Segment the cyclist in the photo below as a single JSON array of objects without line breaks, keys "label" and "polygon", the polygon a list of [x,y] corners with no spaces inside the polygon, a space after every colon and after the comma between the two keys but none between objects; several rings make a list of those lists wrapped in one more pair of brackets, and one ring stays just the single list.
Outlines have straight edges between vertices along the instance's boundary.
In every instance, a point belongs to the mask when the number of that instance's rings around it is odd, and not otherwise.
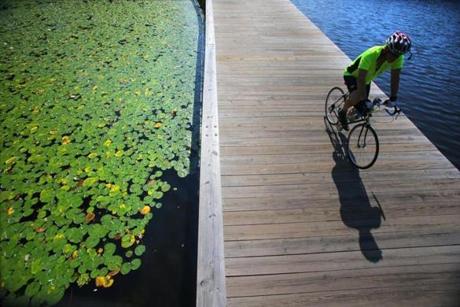
[{"label": "cyclist", "polygon": [[365,109],[365,102],[368,98],[370,89],[370,85],[373,80],[382,73],[391,69],[391,93],[390,100],[392,104],[396,104],[397,94],[399,89],[400,73],[403,66],[404,59],[403,55],[411,50],[411,40],[408,35],[400,31],[396,31],[388,37],[384,45],[371,47],[358,56],[344,71],[344,77],[345,83],[350,93],[349,97],[345,103],[343,108],[339,113],[339,119],[342,126],[345,130],[348,130],[347,115],[348,110],[351,106],[355,106],[362,114]]}]

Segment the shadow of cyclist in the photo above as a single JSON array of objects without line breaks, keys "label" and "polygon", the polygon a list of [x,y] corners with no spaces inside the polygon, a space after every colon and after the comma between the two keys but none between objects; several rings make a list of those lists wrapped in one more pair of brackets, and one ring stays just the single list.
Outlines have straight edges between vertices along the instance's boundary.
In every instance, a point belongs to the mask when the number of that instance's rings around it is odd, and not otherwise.
[{"label": "shadow of cyclist", "polygon": [[325,119],[326,129],[334,149],[333,158],[336,163],[332,170],[331,174],[338,191],[340,203],[340,212],[343,223],[348,227],[357,229],[359,233],[359,244],[361,252],[368,261],[376,263],[382,259],[382,252],[378,246],[370,230],[380,227],[381,221],[381,212],[379,208],[371,206],[367,193],[360,176],[359,170],[351,165],[347,159],[345,151],[346,138],[342,133],[335,131]]}]

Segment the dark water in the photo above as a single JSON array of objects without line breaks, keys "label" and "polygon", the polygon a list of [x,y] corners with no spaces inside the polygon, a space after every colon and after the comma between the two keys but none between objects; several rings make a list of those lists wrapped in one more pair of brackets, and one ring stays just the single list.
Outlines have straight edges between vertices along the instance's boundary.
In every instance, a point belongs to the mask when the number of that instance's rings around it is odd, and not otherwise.
[{"label": "dark water", "polygon": [[[371,46],[383,43],[388,35],[396,30],[404,31],[411,36],[413,43],[413,56],[411,60],[406,59],[398,95],[403,111],[414,123],[440,150],[456,167],[460,169],[460,76],[460,1],[456,0],[435,1],[413,0],[398,1],[394,0],[350,0],[291,0],[295,5],[307,16],[337,45],[352,59]],[[388,94],[390,90],[390,74],[386,73],[375,80],[379,87]]]}]

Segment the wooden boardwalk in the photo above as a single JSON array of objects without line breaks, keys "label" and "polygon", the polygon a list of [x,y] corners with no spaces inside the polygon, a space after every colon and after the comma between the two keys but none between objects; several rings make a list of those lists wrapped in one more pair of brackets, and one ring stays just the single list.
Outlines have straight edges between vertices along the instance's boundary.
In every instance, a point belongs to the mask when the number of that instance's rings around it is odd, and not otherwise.
[{"label": "wooden boardwalk", "polygon": [[[324,121],[324,100],[329,88],[342,84],[342,70],[350,61],[328,38],[287,0],[212,0],[215,26],[221,174],[222,194],[226,293],[228,306],[405,306],[416,304],[423,306],[457,306],[460,301],[460,172],[452,166],[406,117],[402,116],[394,123],[375,123],[381,144],[381,154],[371,170],[361,171],[351,168],[343,154],[341,146],[344,135],[328,128]],[[379,88],[373,87],[371,95],[380,94]],[[381,122],[388,119],[383,116],[375,120]]]}]

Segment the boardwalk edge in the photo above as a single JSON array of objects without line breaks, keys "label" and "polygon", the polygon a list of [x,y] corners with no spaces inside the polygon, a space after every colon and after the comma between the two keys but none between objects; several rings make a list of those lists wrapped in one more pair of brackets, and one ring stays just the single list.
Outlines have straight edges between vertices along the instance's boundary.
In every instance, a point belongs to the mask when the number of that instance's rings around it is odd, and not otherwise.
[{"label": "boardwalk edge", "polygon": [[203,97],[202,121],[201,134],[200,185],[199,208],[198,243],[197,268],[197,281],[196,306],[202,306],[217,307],[226,305],[225,271],[224,258],[223,229],[222,194],[220,169],[219,132],[217,102],[216,59],[213,8],[212,0],[206,0],[205,28],[206,34]]}]

